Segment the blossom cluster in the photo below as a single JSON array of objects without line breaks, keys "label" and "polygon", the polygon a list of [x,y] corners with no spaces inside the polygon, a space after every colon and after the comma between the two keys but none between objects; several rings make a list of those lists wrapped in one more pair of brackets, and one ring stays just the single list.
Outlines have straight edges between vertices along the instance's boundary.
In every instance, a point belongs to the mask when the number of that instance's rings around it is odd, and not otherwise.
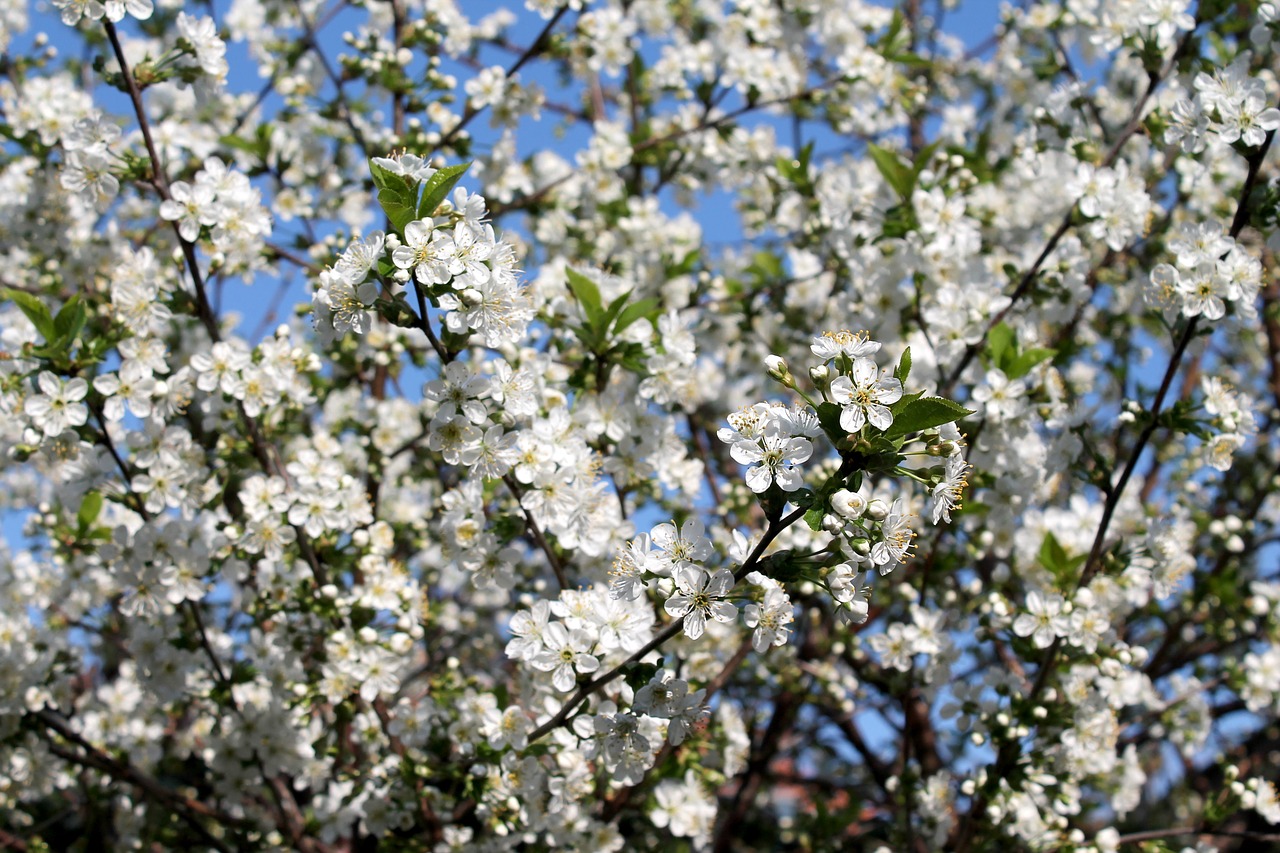
[{"label": "blossom cluster", "polygon": [[1249,58],[1246,54],[1231,64],[1212,73],[1200,72],[1193,80],[1194,98],[1178,100],[1169,112],[1170,126],[1165,132],[1166,142],[1179,144],[1185,152],[1196,153],[1204,149],[1210,137],[1224,144],[1240,143],[1245,146],[1254,147],[1261,145],[1269,134],[1280,128],[1280,109],[1269,105],[1265,84],[1249,74]]},{"label": "blossom cluster", "polygon": [[1277,4],[1137,0],[1009,5],[990,39],[971,40],[954,3],[530,0],[522,4],[214,2],[197,15],[168,0],[57,0],[50,9],[0,0],[0,521],[0,847],[248,850],[976,850],[1228,849],[1273,837],[1280,806],[1268,769],[1280,705],[1280,579],[1276,573],[1280,409]]}]

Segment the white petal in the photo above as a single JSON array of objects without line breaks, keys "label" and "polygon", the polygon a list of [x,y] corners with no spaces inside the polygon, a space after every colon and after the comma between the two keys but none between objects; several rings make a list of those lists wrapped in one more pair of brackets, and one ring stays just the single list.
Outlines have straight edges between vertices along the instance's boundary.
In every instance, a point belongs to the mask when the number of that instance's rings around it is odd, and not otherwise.
[{"label": "white petal", "polygon": [[849,403],[853,398],[853,386],[851,380],[847,377],[842,375],[833,380],[829,388],[829,393],[833,401],[837,403]]},{"label": "white petal", "polygon": [[554,687],[561,692],[566,692],[572,689],[576,681],[576,678],[572,666],[567,663],[557,667],[553,675],[552,682]]},{"label": "white petal", "polygon": [[706,591],[713,596],[723,596],[732,588],[735,582],[732,572],[727,569],[720,569],[713,574],[707,584]]},{"label": "white petal", "polygon": [[866,421],[866,416],[862,408],[858,406],[848,406],[842,411],[839,423],[842,429],[849,433],[855,433],[861,430]]},{"label": "white petal", "polygon": [[804,482],[799,470],[792,468],[779,468],[774,475],[775,479],[779,487],[786,492],[792,492],[797,490],[803,486]]},{"label": "white petal", "polygon": [[[766,466],[758,466],[748,470],[745,478],[747,484],[751,491],[758,494],[767,490],[773,481],[773,474]],[[784,473],[780,471],[779,474]]]},{"label": "white petal", "polygon": [[692,600],[690,596],[678,594],[668,599],[665,603],[664,608],[669,615],[676,618],[683,616],[689,612]]},{"label": "white petal", "polygon": [[888,408],[877,404],[873,404],[867,407],[867,416],[872,425],[882,430],[886,430],[892,425],[892,416]]},{"label": "white petal", "polygon": [[732,603],[725,601],[713,602],[710,608],[712,617],[723,623],[731,623],[736,619],[737,613],[736,607]]}]

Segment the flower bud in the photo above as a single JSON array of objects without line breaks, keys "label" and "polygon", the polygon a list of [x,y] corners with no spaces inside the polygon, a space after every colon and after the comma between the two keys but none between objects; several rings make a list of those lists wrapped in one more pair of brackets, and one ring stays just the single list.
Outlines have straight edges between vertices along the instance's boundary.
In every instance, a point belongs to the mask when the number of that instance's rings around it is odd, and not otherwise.
[{"label": "flower bud", "polygon": [[934,443],[927,446],[926,451],[930,456],[939,457],[949,457],[955,454],[958,449],[958,445],[953,441],[948,440]]},{"label": "flower bud", "polygon": [[810,378],[817,386],[822,387],[830,380],[830,368],[824,363],[819,365],[811,366],[808,371]]},{"label": "flower bud", "polygon": [[768,375],[772,378],[781,382],[787,384],[790,373],[788,366],[784,359],[777,355],[771,354],[765,358],[765,363]]},{"label": "flower bud", "polygon": [[871,549],[871,544],[869,540],[865,538],[858,538],[849,541],[849,550],[860,557],[865,557],[869,556]]},{"label": "flower bud", "polygon": [[866,511],[866,515],[874,521],[882,521],[888,516],[888,508],[882,500],[877,499],[870,502],[867,506]]},{"label": "flower bud", "polygon": [[855,520],[861,517],[868,508],[868,501],[862,494],[846,489],[840,489],[831,496],[830,501],[833,510],[841,516],[849,520]]}]

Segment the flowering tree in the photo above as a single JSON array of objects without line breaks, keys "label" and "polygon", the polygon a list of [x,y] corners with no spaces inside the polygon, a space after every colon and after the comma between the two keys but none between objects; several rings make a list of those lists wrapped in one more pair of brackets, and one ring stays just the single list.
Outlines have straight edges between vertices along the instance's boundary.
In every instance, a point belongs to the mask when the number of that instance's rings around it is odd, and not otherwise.
[{"label": "flowering tree", "polygon": [[0,2],[0,247],[0,467],[7,546],[0,556],[0,845],[59,850],[87,838],[108,849],[491,850],[1245,850],[1279,840],[1280,592],[1276,524],[1280,509],[1280,338],[1277,8],[1256,0],[1074,0],[1006,8],[989,39],[957,37],[955,3],[903,0],[899,9],[852,0],[536,0],[483,15],[455,0],[241,0],[189,10],[150,0],[55,0],[61,21]]}]

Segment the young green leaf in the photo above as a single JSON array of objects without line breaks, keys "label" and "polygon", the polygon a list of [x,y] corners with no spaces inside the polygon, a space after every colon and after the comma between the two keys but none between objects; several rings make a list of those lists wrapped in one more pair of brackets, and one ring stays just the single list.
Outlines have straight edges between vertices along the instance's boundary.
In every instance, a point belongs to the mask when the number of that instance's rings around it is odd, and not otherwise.
[{"label": "young green leaf", "polygon": [[884,436],[891,439],[913,432],[923,431],[952,422],[974,413],[959,404],[941,397],[915,399],[897,414]]},{"label": "young green leaf", "polygon": [[59,311],[53,322],[55,334],[59,339],[65,341],[68,346],[84,327],[87,316],[85,306],[79,295],[75,294]]},{"label": "young green leaf", "polygon": [[602,332],[607,332],[613,325],[625,306],[630,296],[631,290],[613,299],[605,310],[601,319]]},{"label": "young green leaf", "polygon": [[817,412],[820,423],[828,437],[834,442],[844,437],[845,433],[839,423],[842,411],[842,407],[834,403],[824,402],[818,405]]},{"label": "young green leaf", "polygon": [[604,318],[604,309],[598,286],[587,276],[572,269],[567,269],[568,287],[582,307],[589,325],[594,327]]},{"label": "young green leaf", "polygon": [[376,195],[379,203],[391,224],[397,232],[403,235],[404,227],[416,218],[416,201],[418,190],[418,182],[405,176],[390,171],[380,166],[371,159],[369,162],[371,174],[377,191]]},{"label": "young green leaf", "polygon": [[1007,369],[1016,355],[1016,339],[1014,330],[1004,322],[999,322],[989,331],[987,339],[987,353],[990,367],[1007,371]]},{"label": "young green leaf", "polygon": [[407,176],[393,172],[380,166],[371,157],[369,161],[370,171],[375,187],[379,190],[392,189],[399,193],[416,195],[417,182]]},{"label": "young green leaf", "polygon": [[910,405],[917,400],[922,397],[924,392],[916,392],[911,394],[906,394],[896,402],[889,406],[891,414],[896,418],[902,412]]},{"label": "young green leaf", "polygon": [[98,491],[90,491],[85,494],[77,514],[77,521],[78,529],[81,533],[86,532],[97,519],[103,506],[103,497]]},{"label": "young green leaf", "polygon": [[39,297],[29,293],[9,288],[0,290],[0,296],[13,302],[28,318],[48,343],[53,341],[57,336],[52,316],[48,308]]},{"label": "young green leaf", "polygon": [[635,322],[643,318],[656,322],[661,306],[657,299],[648,298],[628,304],[618,315],[613,325],[614,334],[619,334]]},{"label": "young green leaf", "polygon": [[451,166],[445,167],[438,170],[427,180],[422,189],[422,194],[417,206],[417,219],[425,219],[433,216],[436,209],[446,198],[472,164],[467,162]]},{"label": "young green leaf", "polygon": [[379,191],[378,196],[379,203],[394,229],[402,235],[407,224],[415,219],[415,210],[412,204],[413,198],[393,188],[388,188]]},{"label": "young green leaf", "polygon": [[912,362],[911,358],[910,347],[906,347],[892,375],[897,379],[905,386],[910,373]]},{"label": "young green leaf", "polygon": [[1008,367],[1005,371],[1008,378],[1012,380],[1020,378],[1028,374],[1036,365],[1056,355],[1057,350],[1049,348],[1032,348],[1018,352],[1015,358],[1011,359]]},{"label": "young green leaf", "polygon": [[916,176],[913,169],[901,161],[896,153],[874,144],[868,144],[868,151],[881,174],[889,185],[903,201],[909,200],[915,184]]}]

